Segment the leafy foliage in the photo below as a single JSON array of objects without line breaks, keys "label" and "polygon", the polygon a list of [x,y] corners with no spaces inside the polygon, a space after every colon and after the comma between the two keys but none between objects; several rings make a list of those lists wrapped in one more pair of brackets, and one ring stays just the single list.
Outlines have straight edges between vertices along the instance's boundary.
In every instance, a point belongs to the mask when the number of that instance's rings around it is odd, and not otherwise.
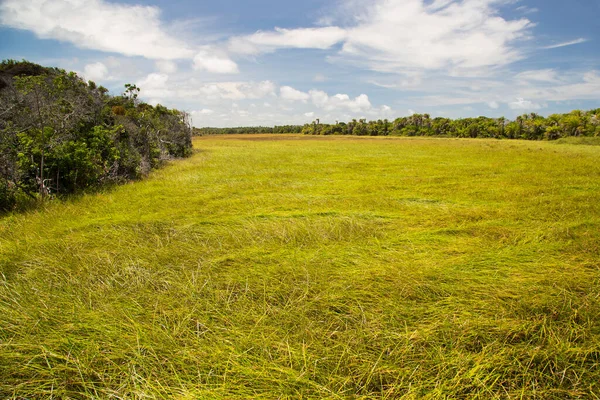
[{"label": "leafy foliage", "polygon": [[306,125],[302,128],[302,133],[317,135],[333,135],[384,136],[390,135],[401,136],[429,136],[471,138],[493,138],[535,140],[554,140],[565,137],[600,136],[600,108],[586,112],[575,110],[567,114],[553,114],[546,118],[535,113],[527,114],[517,117],[514,121],[510,121],[503,117],[497,118],[479,117],[454,120],[442,117],[432,118],[427,114],[415,114],[408,117],[397,118],[392,122],[387,120],[367,121],[366,119],[354,120],[348,123],[340,122],[336,124],[321,124],[318,120]]},{"label": "leafy foliage", "polygon": [[222,128],[205,127],[203,128],[194,128],[194,136],[212,135],[221,134],[251,134],[268,133],[272,134],[291,133],[301,133],[303,127],[300,125],[280,125],[282,126],[267,127],[263,126],[253,127],[244,127]]},{"label": "leafy foliage", "polygon": [[47,68],[25,61],[6,60],[0,66],[0,211],[10,210],[18,204],[17,199],[24,195],[33,198],[70,194],[107,184],[143,177],[152,169],[160,166],[163,161],[175,157],[185,157],[191,154],[191,127],[187,113],[158,105],[154,107],[138,101],[139,87],[127,83],[123,96],[109,96],[106,89],[91,82],[85,82],[74,73],[54,68]]},{"label": "leafy foliage", "polygon": [[386,120],[369,121],[365,119],[353,120],[349,122],[339,122],[335,124],[322,124],[317,120],[303,126],[292,125],[268,127],[204,128],[194,128],[194,136],[221,134],[289,133],[299,133],[315,135],[396,136],[428,136],[470,138],[493,138],[535,140],[554,140],[566,137],[585,137],[600,136],[600,109],[585,112],[578,110],[565,114],[553,114],[546,118],[534,113],[522,115],[511,121],[503,117],[497,118],[480,117],[459,119],[455,120],[441,117],[431,118],[429,114],[416,114],[406,117],[401,117],[392,121]]}]

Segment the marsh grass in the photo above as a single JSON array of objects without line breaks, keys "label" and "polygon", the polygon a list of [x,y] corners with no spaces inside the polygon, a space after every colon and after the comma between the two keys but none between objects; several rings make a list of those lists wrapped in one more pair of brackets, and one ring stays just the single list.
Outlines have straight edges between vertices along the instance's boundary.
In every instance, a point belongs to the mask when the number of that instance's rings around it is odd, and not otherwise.
[{"label": "marsh grass", "polygon": [[591,145],[600,146],[600,137],[589,137],[581,136],[579,137],[567,137],[556,140],[554,143],[559,144],[563,144],[584,145]]},{"label": "marsh grass", "polygon": [[158,398],[202,399],[239,398],[599,398],[600,391],[600,148],[513,141],[425,139],[307,138],[295,136],[233,136],[196,139],[197,154],[154,173],[149,179],[62,203],[54,202],[36,210],[0,219],[0,398]]}]

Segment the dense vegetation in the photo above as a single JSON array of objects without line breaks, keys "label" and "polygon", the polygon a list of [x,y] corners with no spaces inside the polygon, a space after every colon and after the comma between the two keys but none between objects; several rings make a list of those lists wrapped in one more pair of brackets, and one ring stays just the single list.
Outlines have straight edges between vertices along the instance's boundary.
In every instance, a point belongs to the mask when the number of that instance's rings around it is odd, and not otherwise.
[{"label": "dense vegetation", "polygon": [[317,121],[303,126],[302,133],[306,134],[321,135],[385,136],[389,135],[404,136],[426,136],[472,138],[497,138],[535,140],[554,140],[565,137],[600,136],[600,108],[586,112],[575,110],[567,114],[553,114],[546,118],[534,113],[521,115],[513,121],[502,118],[493,118],[483,117],[458,119],[454,120],[442,117],[432,118],[427,114],[416,114],[406,117],[397,118],[392,122],[386,120],[368,121],[364,119],[354,120],[348,123],[340,122],[336,124],[321,124]]},{"label": "dense vegetation", "polygon": [[0,212],[12,209],[22,197],[38,198],[75,193],[90,188],[143,176],[169,158],[188,156],[191,152],[191,129],[186,112],[168,109],[160,105],[153,107],[138,100],[139,87],[127,85],[123,96],[110,96],[105,88],[83,80],[74,73],[55,68],[48,68],[24,61],[7,60],[0,63]]},{"label": "dense vegetation", "polygon": [[283,125],[281,126],[268,127],[266,126],[242,127],[220,128],[208,127],[198,128],[194,128],[194,135],[197,136],[209,135],[226,134],[258,134],[265,133],[274,134],[297,133],[302,133],[303,125]]},{"label": "dense vegetation", "polygon": [[195,144],[204,150],[158,171],[147,179],[107,191],[48,204],[42,211],[0,218],[0,399],[596,399],[600,396],[600,147],[551,142],[279,135],[247,136],[222,135],[197,138]]},{"label": "dense vegetation", "polygon": [[209,128],[195,128],[195,135],[218,134],[281,133],[299,133],[317,135],[397,136],[425,136],[471,138],[495,138],[537,140],[554,140],[566,137],[587,137],[600,136],[600,109],[596,109],[585,112],[578,109],[566,114],[555,114],[545,117],[534,113],[521,115],[513,121],[503,118],[493,118],[483,117],[458,119],[454,120],[442,117],[432,118],[427,114],[415,114],[408,117],[397,118],[393,121],[386,120],[369,121],[365,119],[353,120],[347,123],[341,122],[334,124],[322,124],[317,120],[310,124],[267,127]]}]

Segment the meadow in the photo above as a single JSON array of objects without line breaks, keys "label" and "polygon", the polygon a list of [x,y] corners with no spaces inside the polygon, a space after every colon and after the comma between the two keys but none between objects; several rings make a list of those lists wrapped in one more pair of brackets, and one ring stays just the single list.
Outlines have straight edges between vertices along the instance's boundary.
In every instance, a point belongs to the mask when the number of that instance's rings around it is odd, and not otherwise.
[{"label": "meadow", "polygon": [[0,217],[0,395],[8,399],[67,398],[161,399],[333,398],[374,399],[526,398],[530,399],[600,398],[600,147],[563,143],[477,139],[310,137],[294,135],[226,135],[195,138],[195,155],[154,172],[148,179],[62,202],[53,200],[37,210]]}]

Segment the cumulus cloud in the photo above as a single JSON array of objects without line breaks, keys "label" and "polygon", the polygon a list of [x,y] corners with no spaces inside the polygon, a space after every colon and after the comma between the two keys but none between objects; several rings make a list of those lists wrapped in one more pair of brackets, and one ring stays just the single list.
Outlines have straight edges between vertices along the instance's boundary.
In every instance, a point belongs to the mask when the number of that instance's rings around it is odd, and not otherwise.
[{"label": "cumulus cloud", "polygon": [[[204,126],[261,125],[288,124],[292,123],[301,124],[305,123],[307,118],[320,117],[323,122],[332,122],[337,119],[346,120],[366,115],[372,118],[386,118],[392,111],[391,107],[384,105],[374,107],[366,93],[354,97],[344,94],[329,95],[327,92],[315,89],[305,92],[296,89],[290,86],[279,86],[271,81],[205,82],[198,81],[195,77],[178,74],[171,76],[164,73],[151,73],[135,82],[141,89],[140,98],[153,104],[161,103],[170,106],[175,103],[184,104],[202,104],[193,108],[192,115],[197,124]],[[275,104],[271,102],[279,98],[285,101]]]},{"label": "cumulus cloud", "polygon": [[541,104],[535,103],[531,101],[523,99],[524,98],[518,98],[516,101],[508,103],[509,107],[514,110],[538,110],[544,107]]},{"label": "cumulus cloud", "polygon": [[230,39],[229,44],[229,50],[235,53],[253,55],[271,52],[283,48],[302,48],[327,49],[344,39],[346,35],[346,31],[338,27],[323,27],[321,28],[305,28],[291,29],[275,28],[274,31],[259,31],[251,35],[236,37]]},{"label": "cumulus cloud", "polygon": [[[485,106],[497,111],[501,105],[508,105],[513,102],[511,110],[536,109],[549,107],[548,102],[562,102],[576,100],[597,100],[600,89],[600,71],[593,70],[584,72],[578,69],[570,70],[549,69],[529,70],[519,72],[506,68],[497,70],[494,76],[482,78],[452,77],[444,75],[442,71],[434,73],[428,73],[419,86],[414,88],[401,86],[397,81],[397,76],[389,75],[386,80],[382,77],[382,82],[370,81],[378,86],[401,89],[404,95],[397,100],[397,104],[403,104],[408,108],[416,107],[433,112],[441,106],[455,106],[478,105],[482,108],[475,108],[484,114]],[[519,103],[519,98],[526,99]],[[456,114],[458,118],[464,114]]]},{"label": "cumulus cloud", "polygon": [[170,77],[166,74],[160,73],[151,73],[141,80],[135,83],[141,89],[140,93],[142,97],[147,99],[150,98],[156,103],[161,102],[158,100],[166,97],[170,97],[170,89],[167,83]]},{"label": "cumulus cloud", "polygon": [[182,90],[178,90],[178,95],[184,94],[188,97],[202,96],[208,100],[219,100],[223,99],[234,100],[240,100],[248,98],[254,99],[263,97],[263,95],[258,88],[259,84],[248,82],[216,82],[214,83],[208,83],[199,85],[195,87],[189,87]]},{"label": "cumulus cloud", "polygon": [[237,64],[226,56],[227,55],[216,53],[209,48],[205,48],[198,52],[194,58],[194,69],[198,70],[202,70],[213,73],[226,74],[236,74],[240,72]]},{"label": "cumulus cloud", "polygon": [[0,5],[0,24],[12,28],[27,30],[44,39],[53,39],[71,43],[82,48],[115,53],[127,56],[137,56],[157,60],[155,66],[160,73],[172,74],[178,71],[176,59],[193,59],[194,69],[212,73],[235,74],[239,72],[238,66],[223,50],[219,51],[208,46],[191,46],[170,33],[161,20],[161,12],[158,7],[137,5],[119,4],[103,0],[1,0]]},{"label": "cumulus cloud", "polygon": [[300,91],[293,88],[289,86],[284,86],[280,88],[280,95],[281,99],[291,101],[299,101],[306,102],[310,98],[309,94]]},{"label": "cumulus cloud", "polygon": [[141,88],[141,97],[145,99],[151,98],[156,99],[177,101],[201,99],[206,102],[228,100],[234,101],[250,99],[260,99],[276,95],[277,86],[272,81],[251,82],[198,82],[192,79],[176,80],[171,80],[169,75],[161,73],[152,73],[135,83]]},{"label": "cumulus cloud", "polygon": [[311,89],[308,93],[300,91],[289,86],[284,86],[280,88],[280,97],[285,100],[292,101],[299,101],[305,103],[309,100],[315,106],[326,111],[343,110],[351,111],[356,113],[371,110],[372,106],[371,102],[366,94],[362,94],[352,99],[348,94],[336,94],[331,96],[323,90]]},{"label": "cumulus cloud", "polygon": [[341,51],[331,59],[351,61],[377,71],[410,73],[416,70],[454,69],[457,74],[469,69],[510,64],[524,57],[514,44],[518,40],[527,38],[532,24],[528,19],[507,20],[499,16],[498,6],[506,1],[496,0],[437,0],[432,3],[422,0],[377,0],[367,6],[360,2],[347,1],[349,10],[344,11],[355,16],[352,23],[345,27],[330,26],[320,28],[276,29],[268,32],[260,31],[251,35],[232,38],[229,43],[229,50],[243,54],[256,54],[274,51],[283,48],[302,48],[327,49],[338,43],[342,44]]},{"label": "cumulus cloud", "polygon": [[428,6],[424,0],[380,0],[358,16],[359,23],[349,30],[347,38],[342,49],[342,55],[351,57],[356,60],[365,60],[372,69],[387,71],[416,68],[430,69],[453,68],[466,69],[509,64],[523,57],[520,51],[511,44],[515,41],[527,37],[531,23],[528,19],[507,20],[499,16],[497,6],[501,2],[494,0],[437,1]]},{"label": "cumulus cloud", "polygon": [[167,74],[172,74],[178,71],[177,65],[175,62],[167,60],[159,60],[155,62],[155,64],[156,68],[161,72]]},{"label": "cumulus cloud", "polygon": [[194,111],[193,110],[192,115],[212,115],[216,112],[214,110],[208,109],[202,109],[198,111]]},{"label": "cumulus cloud", "polygon": [[582,99],[597,100],[600,92],[600,73],[597,71],[589,71],[583,74],[575,73],[566,73],[558,76],[557,79],[561,82],[557,84],[547,85],[543,87],[535,86],[530,86],[524,87],[519,90],[519,94],[526,98],[542,101],[563,101],[577,99]]},{"label": "cumulus cloud", "polygon": [[356,113],[370,110],[372,106],[368,97],[366,94],[362,94],[353,99],[352,99],[346,94],[337,94],[330,97],[326,92],[318,90],[312,90],[308,92],[314,105],[327,111],[345,109]]},{"label": "cumulus cloud", "polygon": [[31,31],[41,38],[54,39],[71,43],[82,48],[118,53],[130,56],[140,56],[151,59],[166,59],[191,58],[194,53],[187,45],[169,34],[160,21],[160,11],[157,7],[149,6],[118,4],[100,0],[4,0],[0,4],[0,23],[5,26]]},{"label": "cumulus cloud", "polygon": [[104,64],[100,62],[85,65],[83,74],[86,79],[93,81],[99,81],[107,78],[108,74],[108,68]]}]

